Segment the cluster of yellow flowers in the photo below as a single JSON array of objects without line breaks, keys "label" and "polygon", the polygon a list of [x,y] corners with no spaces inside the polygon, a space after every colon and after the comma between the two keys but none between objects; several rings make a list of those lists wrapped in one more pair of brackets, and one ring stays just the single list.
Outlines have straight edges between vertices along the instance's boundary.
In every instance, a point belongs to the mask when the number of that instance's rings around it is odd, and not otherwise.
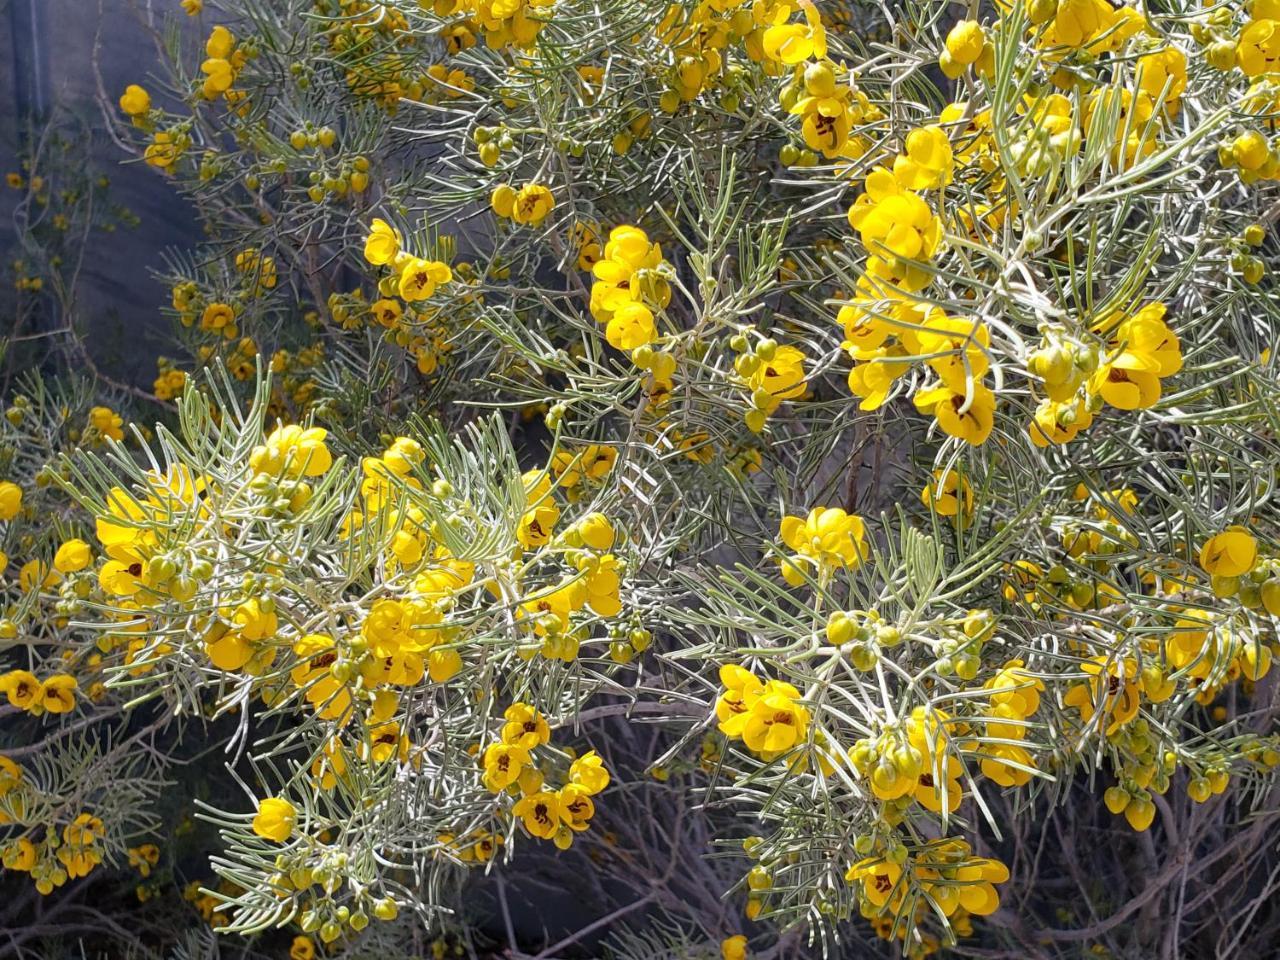
[{"label": "cluster of yellow flowers", "polygon": [[791,67],[791,79],[780,92],[780,105],[791,115],[801,118],[801,134],[807,150],[788,144],[780,150],[780,160],[787,166],[814,166],[820,157],[836,161],[841,169],[862,157],[872,144],[864,133],[853,134],[883,119],[884,115],[857,86],[856,77],[845,63],[837,63],[827,58],[825,32],[816,4],[803,4],[804,24],[787,23],[784,5],[776,23],[765,31],[763,41],[764,54],[773,62]]},{"label": "cluster of yellow flowers", "polygon": [[230,90],[247,59],[248,53],[243,47],[238,47],[235,36],[225,26],[217,25],[212,30],[205,46],[206,58],[199,68],[205,76],[201,86],[201,94],[205,99],[214,100],[221,95],[232,101]]},{"label": "cluster of yellow flowers", "polygon": [[555,207],[554,195],[548,186],[538,183],[526,183],[517,190],[506,183],[495,188],[491,196],[490,204],[494,213],[501,218],[513,221],[516,225],[536,227],[542,223]]},{"label": "cluster of yellow flowers", "polygon": [[1220,71],[1233,72],[1236,68],[1251,83],[1238,99],[1244,114],[1259,118],[1260,126],[1247,126],[1232,139],[1221,144],[1218,153],[1220,163],[1225,167],[1236,169],[1241,181],[1247,184],[1280,178],[1280,152],[1268,134],[1273,132],[1272,125],[1262,120],[1265,115],[1273,113],[1280,93],[1274,77],[1280,70],[1280,7],[1271,0],[1255,0],[1247,5],[1249,17],[1242,25],[1236,26],[1233,8],[1212,9],[1192,25],[1192,37],[1205,48],[1205,60]]},{"label": "cluster of yellow flowers", "polygon": [[[1183,688],[1208,708],[1229,684],[1249,685],[1267,675],[1274,658],[1274,642],[1249,636],[1239,613],[1231,610],[1216,611],[1182,602],[1188,586],[1167,570],[1162,576],[1146,576],[1172,625],[1163,640],[1156,636],[1142,639],[1139,657],[1092,653],[1081,644],[1083,681],[1070,685],[1061,698],[1064,706],[1078,711],[1080,736],[1099,731],[1115,749],[1117,783],[1107,789],[1104,800],[1112,813],[1123,814],[1135,831],[1149,829],[1157,809],[1150,793],[1165,794],[1179,766],[1189,766],[1188,794],[1199,803],[1226,790],[1233,764],[1229,761],[1194,759],[1178,749],[1161,749],[1161,738],[1140,712],[1143,706],[1168,702]],[[1261,557],[1255,537],[1236,526],[1206,539],[1198,551],[1199,566],[1208,576],[1211,595],[1239,601],[1240,607],[1274,614],[1280,607],[1280,592],[1275,561]],[[1021,786],[1035,766],[1031,753],[1007,741],[1024,739],[1027,729],[1025,722],[1037,708],[1044,680],[1027,672],[1017,659],[986,685],[1009,687],[1008,693],[992,693],[987,735],[1004,740],[987,748],[992,759],[983,761],[983,774],[1006,785]],[[1120,597],[1107,585],[1072,579],[1062,567],[1045,572],[1033,564],[1023,564],[1016,576],[1005,596],[1033,603],[1063,602],[1077,609],[1100,608],[1120,603]],[[1113,544],[1129,536],[1108,507],[1099,506],[1097,514],[1107,533],[1068,527],[1063,537],[1073,556],[1106,557]],[[1280,752],[1270,738],[1252,738],[1241,756],[1245,767],[1267,769],[1280,764]],[[1123,513],[1132,513],[1138,501],[1130,490],[1112,494]],[[1106,559],[1090,561],[1100,571],[1107,569]],[[1013,760],[1003,772],[990,764]],[[1025,585],[1036,581],[1033,589],[1022,596]]]},{"label": "cluster of yellow flowers", "polygon": [[27,670],[12,670],[0,676],[0,692],[4,693],[12,706],[27,712],[38,715],[46,712],[56,714],[70,712],[75,706],[75,693],[78,685],[75,677],[67,674],[54,674],[41,680]]},{"label": "cluster of yellow flowers", "polygon": [[[173,173],[178,162],[191,146],[190,121],[182,121],[170,127],[158,127],[164,116],[162,111],[154,109],[149,92],[138,84],[130,84],[119,99],[119,106],[136,127],[152,132],[152,141],[143,154],[145,161],[165,173]],[[198,88],[200,98],[211,101],[223,98],[232,109],[242,109],[248,105],[246,93],[231,88],[254,51],[251,45],[241,44],[226,26],[215,25],[205,43],[206,57],[199,67],[204,76]]]},{"label": "cluster of yellow flowers", "polygon": [[[364,308],[362,292],[356,291],[356,304],[344,304],[335,296],[330,296],[330,309],[335,319],[346,326],[353,325],[366,315],[387,331],[390,338],[413,356],[419,372],[426,376],[435,372],[441,359],[452,350],[451,336],[456,320],[440,308],[425,303],[447,288],[451,295],[459,283],[472,275],[470,264],[459,264],[456,273],[446,262],[415,257],[403,250],[403,238],[400,231],[380,219],[374,218],[364,244],[364,258],[370,265],[390,267],[390,272],[378,281],[379,299]],[[461,292],[451,301],[453,308],[476,299],[472,294]]]},{"label": "cluster of yellow flowers", "polygon": [[572,760],[563,786],[555,790],[547,790],[545,772],[537,761],[535,751],[550,743],[550,729],[544,717],[528,704],[516,703],[505,710],[500,742],[490,744],[483,752],[484,785],[491,793],[518,797],[511,807],[511,815],[518,819],[531,836],[552,840],[559,849],[569,849],[575,834],[587,829],[595,812],[593,798],[608,786],[611,777],[594,750]]},{"label": "cluster of yellow flowers", "polygon": [[752,672],[728,663],[720,669],[720,678],[725,690],[716,703],[715,709],[720,731],[732,739],[741,739],[746,746],[767,762],[786,753],[807,740],[810,714],[800,703],[801,693],[789,683],[771,679],[763,683]]},{"label": "cluster of yellow flowers", "polygon": [[733,366],[748,394],[749,407],[744,415],[744,422],[753,433],[761,433],[767,420],[785,401],[802,398],[807,389],[804,351],[792,345],[779,345],[771,338],[761,338],[751,344],[745,332],[731,339],[730,347],[739,351]]},{"label": "cluster of yellow flowers", "polygon": [[159,372],[153,384],[153,392],[157,399],[164,401],[171,401],[180,396],[185,388],[187,381],[187,373],[164,362],[166,358],[159,358],[158,363],[160,367]]},{"label": "cluster of yellow flowers", "polygon": [[828,578],[839,568],[856,568],[869,557],[865,523],[861,517],[849,514],[841,508],[815,506],[806,517],[786,516],[781,520],[779,538],[793,553],[780,560],[781,572],[788,583],[798,587],[805,583],[806,577]]},{"label": "cluster of yellow flowers", "polygon": [[671,290],[668,280],[671,268],[663,258],[660,245],[651,241],[646,233],[638,227],[622,225],[613,228],[599,256],[591,266],[593,281],[590,294],[590,309],[593,317],[604,326],[606,339],[615,349],[631,353],[633,361],[642,369],[649,370],[656,381],[669,384],[675,368],[674,356],[647,348],[659,337],[655,316],[670,304]]},{"label": "cluster of yellow flowers", "polygon": [[[849,221],[871,256],[859,285],[860,299],[841,308],[838,318],[846,333],[844,347],[856,364],[849,374],[849,390],[862,398],[860,408],[872,411],[885,402],[895,381],[911,368],[910,358],[923,358],[939,382],[919,388],[912,398],[918,410],[932,414],[943,432],[977,446],[988,440],[994,425],[995,395],[982,381],[990,366],[990,331],[982,320],[956,318],[911,296],[928,283],[929,275],[912,264],[931,259],[938,249],[942,234],[941,222],[918,191],[941,189],[952,181],[954,158],[948,137],[939,125],[916,128],[906,137],[904,151],[895,158],[891,169],[881,166],[867,175],[863,192],[849,212]],[[877,306],[887,300],[888,309]]]},{"label": "cluster of yellow flowers", "polygon": [[996,859],[973,856],[970,845],[961,839],[944,839],[931,844],[910,860],[903,855],[863,859],[849,869],[846,880],[860,885],[862,910],[865,916],[894,915],[913,888],[919,889],[949,917],[961,913],[985,916],[995,912],[999,905],[999,897],[994,885],[1006,882],[1010,875],[1007,867]]},{"label": "cluster of yellow flowers", "polygon": [[374,218],[364,246],[364,256],[369,263],[376,266],[388,266],[395,272],[378,285],[394,291],[403,299],[412,302],[429,299],[435,294],[437,287],[449,283],[452,279],[452,273],[447,264],[415,257],[401,249],[403,241],[400,232],[384,221]]},{"label": "cluster of yellow flowers", "polygon": [[[51,829],[46,830],[45,837],[38,842],[23,834],[3,846],[0,859],[6,869],[29,874],[40,894],[47,896],[70,880],[86,876],[102,862],[103,854],[100,842],[104,829],[103,821],[90,813],[81,813],[63,826],[60,834]],[[8,768],[19,769],[6,758],[0,769],[4,776],[4,794],[13,789],[15,778],[20,781],[20,772],[10,774]]]},{"label": "cluster of yellow flowers", "polygon": [[1179,339],[1164,322],[1166,307],[1161,302],[1146,305],[1131,316],[1110,316],[1095,327],[1096,332],[1111,337],[1110,344],[1087,345],[1060,332],[1047,334],[1045,343],[1028,358],[1028,370],[1040,379],[1046,397],[1040,401],[1028,430],[1036,446],[1067,443],[1090,426],[1103,401],[1120,410],[1148,409],[1160,401],[1162,378],[1174,375],[1183,367]]}]

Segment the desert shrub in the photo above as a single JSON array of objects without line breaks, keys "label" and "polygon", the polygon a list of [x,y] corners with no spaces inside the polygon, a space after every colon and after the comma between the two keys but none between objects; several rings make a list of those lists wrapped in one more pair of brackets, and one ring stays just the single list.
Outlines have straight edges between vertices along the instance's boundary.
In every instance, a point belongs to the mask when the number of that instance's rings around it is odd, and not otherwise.
[{"label": "desert shrub", "polygon": [[[213,956],[229,937],[250,956],[528,955],[699,958],[883,955],[1194,957],[1266,955],[1275,932],[1276,619],[1280,614],[1277,310],[1266,270],[1277,209],[1280,12],[1269,3],[1113,6],[1105,0],[983,4],[521,0],[183,0],[161,33],[164,57],[108,106],[119,143],[189,202],[208,240],[152,266],[169,287],[174,345],[145,391],[108,381],[88,362],[60,250],[21,269],[13,315],[63,317],[32,370],[12,382],[0,446],[5,744],[0,770],[3,864],[20,913],[11,953],[95,935],[137,955]],[[11,176],[26,211],[75,167]],[[19,223],[33,249],[50,250],[39,216]],[[85,211],[79,244],[106,243]],[[9,371],[33,348],[15,336]]]}]

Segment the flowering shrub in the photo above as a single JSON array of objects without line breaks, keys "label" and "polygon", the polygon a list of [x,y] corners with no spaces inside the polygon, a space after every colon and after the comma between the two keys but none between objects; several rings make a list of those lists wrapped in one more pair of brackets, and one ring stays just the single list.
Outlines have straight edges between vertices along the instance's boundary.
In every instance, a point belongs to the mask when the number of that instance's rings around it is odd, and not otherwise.
[{"label": "flowering shrub", "polygon": [[[106,916],[78,904],[82,884],[139,918],[97,930],[133,951],[211,955],[210,928],[257,957],[498,955],[712,958],[867,955],[1195,957],[1267,955],[1276,930],[1277,690],[1272,668],[1280,609],[1278,313],[1267,273],[1280,167],[1280,5],[1114,5],[1106,0],[877,6],[780,0],[605,4],[566,0],[181,0],[165,60],[110,104],[119,141],[190,203],[209,241],[160,265],[177,347],[145,390],[112,382],[84,358],[62,253],[17,270],[15,318],[61,310],[41,375],[10,379],[0,450],[0,686],[9,719],[0,754],[0,858],[20,909],[51,898],[18,942],[79,935]],[[28,214],[49,203],[45,176],[31,167],[9,178]]]}]

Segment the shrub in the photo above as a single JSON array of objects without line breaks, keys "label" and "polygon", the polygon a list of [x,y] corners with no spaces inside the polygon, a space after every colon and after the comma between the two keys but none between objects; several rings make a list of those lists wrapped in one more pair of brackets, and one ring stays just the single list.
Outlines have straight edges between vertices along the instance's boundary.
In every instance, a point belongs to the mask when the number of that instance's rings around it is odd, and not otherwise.
[{"label": "shrub", "polygon": [[[540,0],[184,0],[167,22],[164,61],[112,103],[118,139],[192,205],[208,241],[159,265],[178,348],[146,392],[106,380],[76,332],[74,282],[61,251],[21,268],[14,318],[61,312],[67,327],[11,392],[0,446],[5,756],[0,762],[0,849],[18,910],[47,895],[46,922],[20,926],[13,948],[106,923],[76,889],[89,884],[128,916],[94,933],[142,955],[209,956],[211,926],[255,956],[592,955],[656,958],[903,955],[1187,957],[1263,956],[1275,933],[1276,687],[1270,671],[1280,607],[1277,309],[1266,271],[1280,154],[1270,139],[1280,100],[1273,6],[1121,5],[1091,0],[984,5]],[[12,174],[31,248],[49,250],[41,210],[73,169]],[[11,372],[30,346],[14,337]]]}]

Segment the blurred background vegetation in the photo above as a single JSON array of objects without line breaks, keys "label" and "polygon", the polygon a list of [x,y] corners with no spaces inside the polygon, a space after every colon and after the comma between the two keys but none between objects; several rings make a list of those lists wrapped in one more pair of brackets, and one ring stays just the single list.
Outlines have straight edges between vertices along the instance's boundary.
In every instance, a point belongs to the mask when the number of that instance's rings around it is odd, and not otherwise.
[{"label": "blurred background vegetation", "polygon": [[[20,172],[35,153],[58,154],[73,168],[84,170],[95,184],[104,176],[109,183],[92,201],[107,206],[103,226],[111,235],[94,244],[80,271],[81,301],[78,316],[94,359],[104,376],[145,389],[155,377],[155,357],[172,348],[171,326],[156,308],[168,298],[168,290],[152,273],[164,250],[189,247],[199,242],[200,228],[180,193],[159,187],[155,172],[140,162],[121,162],[126,156],[112,140],[102,109],[112,110],[119,90],[149,73],[148,65],[158,62],[160,6],[147,0],[0,0],[0,173]],[[10,290],[15,276],[14,262],[32,254],[23,248],[13,218],[22,193],[6,188],[0,194],[0,269]],[[8,333],[14,317],[0,315],[0,327]],[[48,331],[58,328],[56,317],[46,317]],[[57,338],[44,346],[57,350]]]}]

